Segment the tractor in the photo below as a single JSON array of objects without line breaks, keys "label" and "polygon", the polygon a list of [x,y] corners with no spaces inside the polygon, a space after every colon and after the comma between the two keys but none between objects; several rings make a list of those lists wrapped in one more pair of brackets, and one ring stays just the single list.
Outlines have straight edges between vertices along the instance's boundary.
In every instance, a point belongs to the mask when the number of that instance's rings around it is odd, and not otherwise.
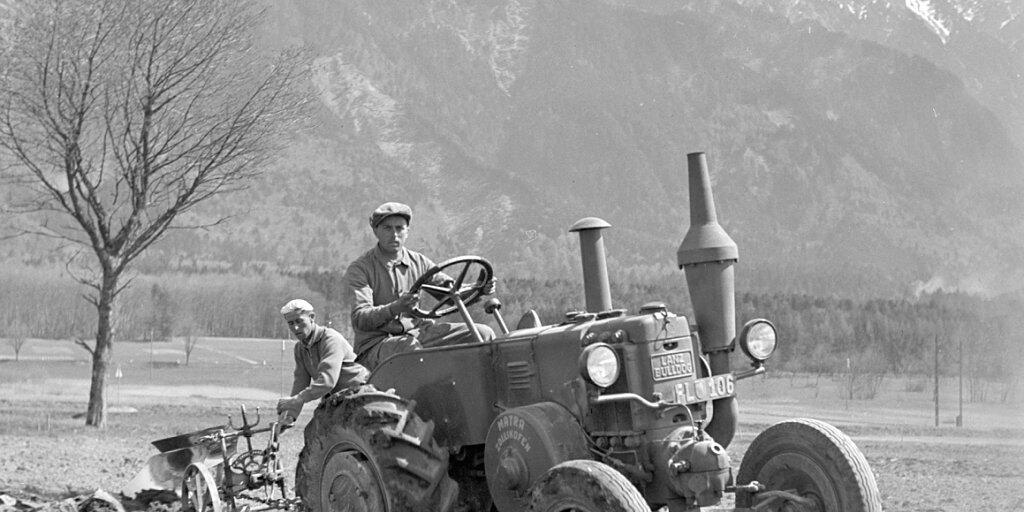
[{"label": "tractor", "polygon": [[[579,220],[569,230],[579,234],[586,310],[567,313],[561,323],[543,326],[535,312],[528,312],[509,330],[495,298],[483,304],[502,332],[492,341],[425,349],[393,355],[375,368],[367,384],[324,397],[306,428],[296,471],[296,490],[304,507],[314,511],[545,511],[616,512],[709,510],[733,502],[732,510],[874,512],[882,510],[875,479],[862,453],[846,435],[829,424],[808,418],[778,422],[755,437],[735,472],[727,450],[738,427],[736,382],[762,373],[776,345],[776,327],[766,319],[749,319],[736,333],[734,271],[739,249],[718,222],[704,152],[687,155],[691,224],[677,252],[677,265],[684,270],[693,309],[692,318],[671,312],[664,303],[650,302],[634,313],[612,308],[602,232],[610,224],[592,217]],[[417,316],[436,318],[456,312],[472,327],[468,306],[482,300],[482,289],[494,271],[485,259],[467,255],[438,264],[412,286],[422,294]],[[729,357],[738,345],[750,361],[750,367],[733,372]],[[453,277],[449,287],[428,284],[437,271]]]}]

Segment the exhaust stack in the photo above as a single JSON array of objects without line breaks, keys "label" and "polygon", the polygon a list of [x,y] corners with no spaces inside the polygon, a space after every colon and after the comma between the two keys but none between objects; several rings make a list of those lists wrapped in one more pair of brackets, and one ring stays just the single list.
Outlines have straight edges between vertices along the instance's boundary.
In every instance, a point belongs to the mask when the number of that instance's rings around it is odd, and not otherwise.
[{"label": "exhaust stack", "polygon": [[586,305],[586,311],[596,313],[612,309],[611,303],[610,290],[604,246],[601,231],[612,226],[604,220],[594,217],[587,217],[577,221],[570,227],[569,231],[579,233]]},{"label": "exhaust stack", "polygon": [[[688,177],[690,205],[690,226],[677,252],[677,263],[685,273],[694,314],[704,353],[708,356],[712,374],[721,374],[730,372],[729,353],[733,350],[736,335],[735,308],[734,264],[738,259],[738,249],[735,243],[718,223],[705,154],[697,152],[688,154]],[[731,397],[714,401],[714,416],[706,431],[724,447],[728,446],[735,432],[738,412],[735,399]]]}]

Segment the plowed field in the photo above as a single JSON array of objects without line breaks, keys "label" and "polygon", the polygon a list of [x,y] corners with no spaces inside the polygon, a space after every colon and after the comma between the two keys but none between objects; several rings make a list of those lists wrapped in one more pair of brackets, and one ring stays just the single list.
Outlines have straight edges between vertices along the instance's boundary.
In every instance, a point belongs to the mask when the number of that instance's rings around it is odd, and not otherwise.
[{"label": "plowed field", "polygon": [[[17,362],[0,360],[0,494],[55,499],[105,490],[116,495],[155,451],[149,441],[225,423],[229,413],[237,423],[239,404],[270,412],[288,377],[290,361],[278,362],[276,344],[264,350],[274,361],[249,346],[244,361],[208,350],[186,367],[180,354],[171,349],[164,353],[123,350],[119,355],[123,378],[112,380],[107,395],[111,405],[108,426],[102,430],[84,427],[89,367],[81,357],[28,359]],[[843,400],[836,380],[822,376],[755,377],[739,383],[741,421],[739,434],[729,450],[735,467],[755,434],[774,422],[794,417],[810,417],[828,421],[848,433],[867,458],[876,477],[886,511],[1024,510],[1024,409],[1016,393],[1006,404],[996,400],[964,404],[964,427],[954,426],[958,406],[956,381],[943,380],[938,428],[935,424],[932,391],[904,391],[912,387],[898,379],[886,380],[873,400]],[[309,404],[296,429],[282,436],[284,461],[293,466],[301,446],[301,429],[312,413]],[[222,354],[238,354],[234,348],[223,347]]]}]

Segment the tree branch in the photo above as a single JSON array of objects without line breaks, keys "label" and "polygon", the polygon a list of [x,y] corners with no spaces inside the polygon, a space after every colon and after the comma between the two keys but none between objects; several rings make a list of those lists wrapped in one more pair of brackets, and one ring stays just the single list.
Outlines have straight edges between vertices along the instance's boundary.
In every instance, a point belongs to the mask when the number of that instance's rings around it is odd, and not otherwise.
[{"label": "tree branch", "polygon": [[75,344],[81,347],[89,353],[90,358],[95,357],[95,349],[89,346],[85,341],[77,337],[73,340]]}]

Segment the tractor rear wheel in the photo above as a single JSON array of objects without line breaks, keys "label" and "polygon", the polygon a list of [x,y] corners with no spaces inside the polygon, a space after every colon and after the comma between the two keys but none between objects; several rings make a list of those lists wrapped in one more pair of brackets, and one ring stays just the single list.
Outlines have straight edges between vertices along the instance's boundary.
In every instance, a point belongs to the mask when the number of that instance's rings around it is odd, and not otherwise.
[{"label": "tractor rear wheel", "polygon": [[300,453],[296,474],[296,490],[306,508],[323,512],[346,511],[379,512],[430,511],[444,512],[449,509],[458,493],[456,484],[447,474],[448,454],[433,441],[433,423],[423,421],[412,410],[415,404],[389,392],[381,392],[368,385],[322,401],[305,430],[305,445]]},{"label": "tractor rear wheel", "polygon": [[624,475],[607,465],[600,462],[589,460],[573,460],[558,464],[547,471],[531,488],[529,512],[650,512],[650,508],[638,490]]},{"label": "tractor rear wheel", "polygon": [[[832,425],[813,419],[796,419],[777,423],[759,434],[752,442],[742,460],[736,481],[744,485],[756,481],[765,486],[767,491],[783,491],[775,494],[737,492],[736,507],[752,507],[760,503],[766,503],[764,510],[774,511],[791,510],[796,503],[800,505],[795,509],[824,512],[878,512],[882,510],[880,496],[874,476],[863,455],[850,438]],[[795,495],[799,501],[787,499],[788,495]]]}]

